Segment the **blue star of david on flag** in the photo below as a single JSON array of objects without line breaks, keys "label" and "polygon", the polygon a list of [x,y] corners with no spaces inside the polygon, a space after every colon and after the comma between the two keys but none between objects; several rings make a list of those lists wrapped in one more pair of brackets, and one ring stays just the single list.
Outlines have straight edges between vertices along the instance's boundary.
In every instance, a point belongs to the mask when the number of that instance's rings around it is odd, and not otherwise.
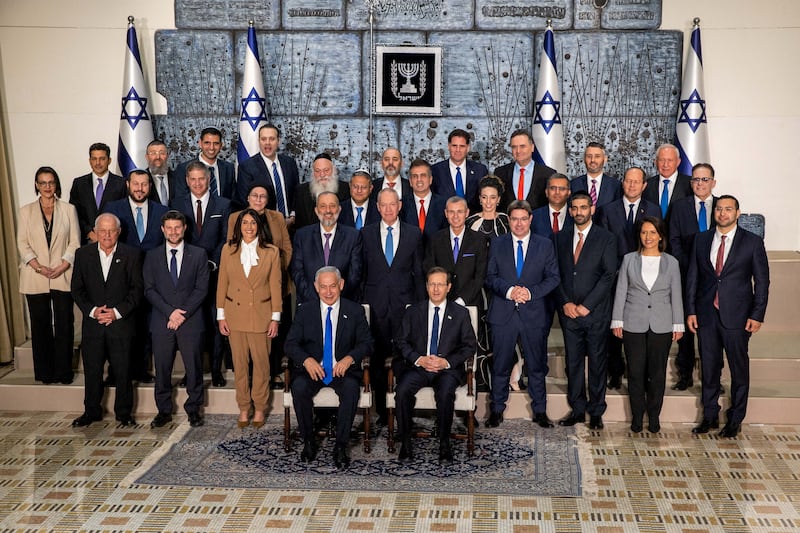
[{"label": "blue star of david on flag", "polygon": [[[555,124],[561,124],[560,111],[561,102],[552,97],[549,91],[546,91],[541,100],[535,102],[535,109],[534,124],[541,124],[547,134],[548,134]],[[547,106],[552,107],[552,118],[547,119],[542,116],[542,110]]]},{"label": "blue star of david on flag", "polygon": [[132,129],[135,129],[139,122],[149,120],[149,116],[146,109],[148,98],[140,96],[134,87],[131,87],[128,93],[121,99],[122,103],[121,120],[126,120]]},{"label": "blue star of david on flag", "polygon": [[242,111],[240,121],[248,123],[253,131],[257,129],[260,123],[266,119],[266,115],[265,98],[260,97],[255,88],[252,88],[246,98],[242,98],[241,103]]},{"label": "blue star of david on flag", "polygon": [[682,100],[680,102],[681,109],[678,122],[687,123],[693,132],[696,132],[700,125],[707,122],[706,117],[706,101],[701,98],[697,90],[693,90],[688,99]]}]

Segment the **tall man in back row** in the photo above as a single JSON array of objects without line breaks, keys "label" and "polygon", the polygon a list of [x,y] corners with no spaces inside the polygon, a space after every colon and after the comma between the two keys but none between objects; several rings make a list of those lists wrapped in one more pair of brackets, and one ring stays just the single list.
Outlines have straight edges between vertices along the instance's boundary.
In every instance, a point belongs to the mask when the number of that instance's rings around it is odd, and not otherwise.
[{"label": "tall man in back row", "polygon": [[468,159],[471,141],[469,133],[462,129],[455,129],[448,136],[448,149],[450,158],[436,163],[431,168],[433,180],[431,187],[433,192],[447,198],[458,196],[466,200],[470,212],[477,213],[481,211],[478,195],[479,183],[482,178],[488,174],[488,170],[486,166],[479,162]]},{"label": "tall man in back row", "polygon": [[514,162],[498,167],[493,173],[502,180],[505,188],[498,207],[498,211],[509,212],[509,205],[514,200],[526,200],[532,210],[547,204],[547,199],[545,191],[547,178],[557,171],[543,164],[536,164],[533,159],[534,145],[531,133],[523,128],[512,132],[510,140],[510,146]]}]

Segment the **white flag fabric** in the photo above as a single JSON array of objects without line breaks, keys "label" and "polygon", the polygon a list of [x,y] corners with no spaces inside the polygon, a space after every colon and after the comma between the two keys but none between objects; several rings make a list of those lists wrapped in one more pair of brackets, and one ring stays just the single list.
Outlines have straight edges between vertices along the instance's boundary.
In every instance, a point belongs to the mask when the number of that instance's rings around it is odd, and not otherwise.
[{"label": "white flag fabric", "polygon": [[267,123],[266,116],[266,101],[255,30],[251,23],[248,30],[247,49],[245,54],[243,83],[242,88],[241,109],[237,155],[238,163],[241,163],[259,152],[258,131],[261,126]]},{"label": "white flag fabric", "polygon": [[149,92],[145,83],[143,73],[136,32],[133,21],[133,17],[129,17],[122,94],[118,150],[117,157],[120,170],[126,178],[131,169],[146,169],[148,165],[145,157],[146,147],[154,138],[151,117],[148,106],[150,101]]},{"label": "white flag fabric", "polygon": [[565,148],[561,115],[561,96],[558,83],[555,48],[552,27],[548,25],[543,42],[543,52],[540,59],[539,75],[534,105],[534,115],[532,133],[535,147],[534,154],[534,159],[537,163],[546,165],[561,173],[566,173],[566,161]]},{"label": "white flag fabric", "polygon": [[700,29],[699,20],[695,20],[695,24],[691,37],[691,45],[688,51],[683,73],[681,96],[676,127],[676,145],[680,152],[681,161],[678,171],[683,174],[691,175],[691,168],[698,163],[710,163],[707,125],[706,104],[704,87]]}]

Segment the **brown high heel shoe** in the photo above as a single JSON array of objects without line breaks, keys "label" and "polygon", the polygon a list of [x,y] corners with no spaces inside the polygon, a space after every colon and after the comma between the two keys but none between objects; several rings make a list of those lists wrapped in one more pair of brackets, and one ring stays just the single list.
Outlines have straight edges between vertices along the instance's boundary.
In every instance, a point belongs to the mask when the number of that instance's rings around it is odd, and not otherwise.
[{"label": "brown high heel shoe", "polygon": [[253,427],[257,429],[263,427],[265,423],[265,419],[263,417],[263,413],[258,413],[261,414],[262,418],[258,419],[253,418],[252,423]]},{"label": "brown high heel shoe", "polygon": [[[250,423],[249,417],[249,413],[245,412],[241,412],[240,415],[239,419],[237,420],[237,424],[238,428],[243,428],[247,427]],[[244,421],[241,417],[245,417]]]}]

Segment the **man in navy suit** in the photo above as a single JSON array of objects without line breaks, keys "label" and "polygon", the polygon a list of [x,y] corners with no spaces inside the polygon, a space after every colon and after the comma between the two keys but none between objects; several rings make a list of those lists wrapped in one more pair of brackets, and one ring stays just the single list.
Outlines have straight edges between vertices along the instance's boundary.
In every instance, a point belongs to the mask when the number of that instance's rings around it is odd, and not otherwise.
[{"label": "man in navy suit", "polygon": [[298,308],[285,345],[286,353],[293,363],[291,390],[300,433],[305,443],[300,459],[308,463],[315,459],[318,449],[313,430],[313,398],[323,386],[331,386],[339,398],[335,446],[333,452],[333,460],[337,469],[347,468],[350,463],[347,446],[358,403],[360,383],[362,376],[362,360],[373,353],[373,342],[362,305],[340,297],[345,282],[335,266],[325,266],[316,273],[314,283],[319,299]]},{"label": "man in navy suit", "polygon": [[534,234],[554,240],[554,235],[564,229],[571,230],[573,223],[567,204],[570,192],[570,181],[564,174],[556,173],[547,178],[545,192],[547,199],[547,204],[532,211],[533,220],[531,228]]},{"label": "man in navy suit", "polygon": [[[559,425],[568,426],[584,422],[586,411],[590,416],[589,429],[600,429],[604,427],[602,416],[606,409],[607,345],[613,297],[612,292],[618,266],[617,262],[616,237],[610,232],[592,222],[592,215],[596,212],[590,196],[587,192],[572,193],[570,200],[570,212],[574,221],[573,232],[561,232],[556,235],[555,245],[561,281],[556,293],[560,320],[565,344],[568,379],[567,399],[572,411],[559,421]],[[585,360],[588,356],[588,404],[585,377]]]},{"label": "man in navy suit", "polygon": [[174,172],[169,168],[168,161],[169,154],[166,144],[160,140],[156,139],[148,143],[145,154],[148,164],[148,173],[151,179],[149,197],[152,200],[166,207],[170,206],[176,197],[177,178]]},{"label": "man in navy suit", "polygon": [[515,200],[508,205],[511,233],[497,237],[491,241],[485,285],[493,294],[486,317],[492,328],[494,351],[490,400],[490,413],[486,423],[488,427],[497,427],[501,423],[508,398],[510,372],[516,360],[515,345],[520,341],[525,359],[528,379],[528,392],[531,398],[534,422],[544,428],[554,427],[546,412],[547,399],[544,379],[548,373],[547,358],[547,296],[559,285],[559,275],[552,240],[531,233],[532,210],[527,202]]},{"label": "man in navy suit", "polygon": [[434,267],[428,271],[426,286],[428,298],[406,309],[396,343],[400,354],[405,362],[405,368],[398,380],[395,389],[396,414],[401,442],[401,447],[398,458],[402,461],[413,461],[413,447],[411,438],[412,416],[416,393],[423,387],[431,386],[434,390],[439,441],[439,464],[451,464],[453,459],[450,437],[453,419],[456,388],[466,382],[465,362],[476,353],[477,342],[467,309],[460,305],[446,301],[451,286],[449,273],[441,267]]},{"label": "man in navy suit", "polygon": [[583,159],[588,173],[576,177],[570,182],[571,192],[588,192],[596,209],[597,208],[620,198],[622,194],[620,183],[616,176],[604,175],[604,169],[607,159],[604,145],[597,142],[589,142],[585,150]]},{"label": "man in navy suit", "polygon": [[111,162],[110,147],[103,143],[94,143],[89,148],[89,161],[92,171],[88,174],[75,178],[71,187],[69,202],[75,206],[77,212],[80,229],[81,243],[98,242],[93,230],[96,217],[100,214],[108,203],[124,198],[126,194],[125,179],[121,176],[109,172],[109,166]]},{"label": "man in navy suit", "polygon": [[314,277],[319,269],[324,266],[334,266],[338,268],[342,277],[345,281],[343,296],[354,301],[358,299],[362,268],[361,263],[362,246],[360,231],[337,223],[340,210],[339,201],[335,194],[330,192],[323,192],[317,196],[316,214],[319,223],[298,229],[293,242],[293,252],[290,269],[296,289],[296,296],[298,305],[314,301],[318,296],[313,284]]},{"label": "man in navy suit", "polygon": [[716,229],[696,234],[688,271],[686,293],[687,325],[698,337],[701,357],[703,418],[702,423],[692,430],[695,434],[708,432],[712,428],[718,428],[720,384],[723,349],[727,355],[731,378],[731,401],[726,424],[718,435],[732,439],[739,433],[746,411],[749,393],[749,340],[752,334],[758,332],[765,317],[770,282],[768,259],[763,242],[758,236],[738,227],[739,203],[735,197],[723,194],[717,200],[714,210]]},{"label": "man in navy suit", "polygon": [[677,169],[681,161],[678,149],[673,144],[663,144],[657,149],[655,162],[658,173],[648,179],[647,186],[643,194],[645,199],[660,206],[662,213],[662,217],[669,226],[672,207],[677,200],[691,195],[690,177],[679,173]]},{"label": "man in navy suit", "polygon": [[403,222],[419,227],[423,237],[423,246],[425,246],[431,237],[437,232],[445,227],[447,223],[444,213],[447,198],[437,195],[431,191],[432,178],[430,165],[426,160],[416,159],[411,164],[409,171],[409,180],[413,193],[403,204],[400,217]]},{"label": "man in navy suit", "polygon": [[400,151],[394,147],[390,147],[383,151],[381,161],[381,165],[384,177],[373,179],[372,200],[377,202],[377,197],[381,190],[388,188],[396,189],[400,196],[400,200],[405,202],[411,197],[412,193],[411,187],[407,179],[401,177],[401,173],[403,162]]},{"label": "man in navy suit", "polygon": [[[698,163],[692,169],[691,187],[693,192],[691,196],[677,200],[674,204],[670,218],[669,237],[671,253],[679,262],[683,286],[685,291],[689,262],[696,234],[715,228],[714,213],[717,198],[711,195],[715,185],[714,168],[708,163]],[[685,390],[693,385],[693,372],[695,364],[695,334],[687,330],[678,342],[678,351],[675,361],[678,372],[678,381],[672,386],[672,390]]]},{"label": "man in navy suit", "polygon": [[399,216],[402,205],[398,192],[393,189],[382,189],[378,196],[378,208],[382,217],[379,223],[366,226],[361,230],[362,244],[362,302],[370,305],[371,320],[370,324],[375,342],[375,354],[371,366],[372,382],[374,386],[376,410],[379,426],[387,423],[385,400],[387,381],[384,365],[386,358],[391,359],[393,352],[392,340],[399,331],[402,318],[406,306],[424,298],[423,254],[422,237],[418,227],[400,221]]},{"label": "man in navy suit", "polygon": [[547,201],[545,193],[546,179],[557,171],[545,165],[535,164],[533,160],[534,146],[532,135],[528,130],[518,129],[511,133],[510,146],[514,162],[498,167],[493,173],[503,181],[505,189],[498,206],[498,211],[507,212],[510,204],[514,200],[526,200],[532,209],[546,205]]},{"label": "man in navy suit", "polygon": [[319,195],[324,192],[329,192],[336,195],[340,203],[350,198],[349,183],[338,180],[338,172],[329,154],[320,152],[315,158],[312,164],[312,176],[310,181],[300,184],[297,188],[295,199],[295,230],[317,223],[316,200]]},{"label": "man in navy suit", "polygon": [[435,163],[431,168],[433,180],[432,187],[433,192],[447,198],[458,196],[466,200],[471,213],[479,213],[481,209],[478,192],[480,179],[489,174],[486,166],[476,161],[468,160],[471,141],[469,133],[461,129],[454,129],[448,136],[448,150],[451,158]]},{"label": "man in navy suit", "polygon": [[239,164],[235,198],[234,203],[238,209],[248,206],[247,196],[253,185],[258,184],[264,186],[268,191],[269,198],[267,208],[280,212],[286,219],[287,227],[292,228],[295,220],[295,209],[294,205],[296,188],[299,184],[299,173],[296,161],[290,156],[277,153],[280,143],[280,132],[274,124],[267,124],[259,127],[259,143],[260,153],[255,155]]},{"label": "man in navy suit", "polygon": [[192,161],[201,161],[209,168],[210,176],[210,189],[213,194],[232,200],[234,196],[236,184],[234,164],[218,158],[222,145],[222,132],[214,127],[206,127],[201,131],[199,143],[200,151],[197,158],[179,164],[175,171],[176,197],[190,194],[186,180],[186,166]]},{"label": "man in navy suit", "polygon": [[150,424],[152,428],[161,427],[172,421],[173,400],[171,379],[176,350],[180,350],[186,373],[188,398],[184,404],[190,425],[194,427],[203,426],[203,421],[200,412],[203,402],[202,342],[204,329],[202,306],[208,291],[208,262],[205,250],[185,243],[186,218],[180,211],[166,212],[161,219],[161,229],[166,240],[166,246],[160,246],[149,251],[144,261],[144,294],[153,307],[149,328],[152,338],[156,376],[154,392],[158,413]]},{"label": "man in navy suit", "polygon": [[114,408],[116,419],[122,426],[134,426],[136,422],[132,416],[133,406],[133,388],[128,369],[129,365],[131,342],[135,332],[134,311],[142,300],[143,288],[141,255],[139,250],[117,241],[121,230],[119,220],[112,214],[105,213],[97,216],[94,232],[98,239],[97,244],[87,244],[76,251],[71,284],[73,298],[83,314],[82,338],[81,349],[85,379],[84,413],[72,422],[72,427],[85,427],[96,421],[102,420],[103,368],[106,357],[116,369],[114,373],[116,391]]},{"label": "man in navy suit", "polygon": [[350,197],[341,203],[341,210],[338,221],[340,224],[361,230],[366,225],[376,223],[380,221],[380,217],[375,200],[371,199],[371,195],[373,188],[371,175],[364,170],[358,170],[353,173],[349,185]]}]

